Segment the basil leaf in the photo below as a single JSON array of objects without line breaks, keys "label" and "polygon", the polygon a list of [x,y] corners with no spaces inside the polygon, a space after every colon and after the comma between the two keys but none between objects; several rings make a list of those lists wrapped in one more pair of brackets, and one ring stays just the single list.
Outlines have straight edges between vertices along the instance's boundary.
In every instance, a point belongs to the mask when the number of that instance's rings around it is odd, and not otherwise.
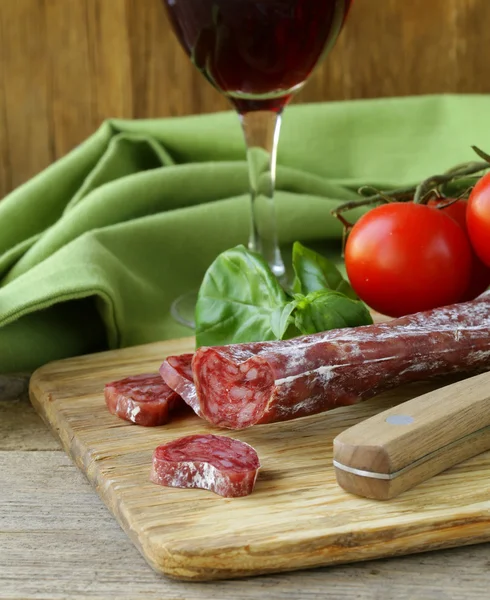
[{"label": "basil leaf", "polygon": [[249,251],[243,246],[237,246],[219,255],[209,268],[206,273],[198,295],[195,318],[196,322],[196,346],[224,345],[233,343],[272,340],[277,339],[272,326],[280,333],[282,328],[286,325],[289,315],[282,321],[280,315],[283,307],[288,304],[289,299],[264,259],[259,255]]},{"label": "basil leaf", "polygon": [[290,302],[281,308],[277,308],[272,317],[271,323],[271,327],[277,340],[288,339],[301,335],[301,332],[296,327],[294,323],[294,316],[293,314],[296,309],[298,302],[296,299]]},{"label": "basil leaf", "polygon": [[372,318],[366,306],[361,301],[353,300],[338,292],[330,290],[324,290],[310,293],[306,296],[296,295],[297,304],[294,315],[294,324],[302,334],[311,334],[327,330],[371,324]]},{"label": "basil leaf", "polygon": [[351,286],[342,276],[340,272],[333,263],[323,256],[305,247],[300,242],[295,242],[293,246],[293,266],[295,274],[295,279],[293,285],[293,292],[307,295],[309,293],[328,289],[337,291],[354,300],[358,298]]}]

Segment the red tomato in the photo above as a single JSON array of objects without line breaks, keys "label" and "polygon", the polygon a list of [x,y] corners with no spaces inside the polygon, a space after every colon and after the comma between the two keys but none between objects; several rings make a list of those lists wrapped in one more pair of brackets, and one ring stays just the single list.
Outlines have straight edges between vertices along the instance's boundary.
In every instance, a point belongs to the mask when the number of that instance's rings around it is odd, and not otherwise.
[{"label": "red tomato", "polygon": [[487,173],[478,181],[470,195],[468,202],[467,217],[467,222],[468,232],[472,245],[480,259],[488,266],[490,266],[490,173]]},{"label": "red tomato", "polygon": [[396,317],[457,302],[465,291],[469,283],[471,260],[470,246],[462,229],[449,217],[439,210],[413,203],[390,203],[373,209],[363,216],[354,226],[346,244],[345,259],[348,276],[355,291],[370,307],[389,316]]},{"label": "red tomato", "polygon": [[[471,246],[472,260],[469,286],[459,301],[462,302],[471,300],[475,298],[485,291],[490,286],[490,268],[485,265],[479,258]],[[471,241],[468,235],[467,224],[467,211],[468,203],[464,200],[453,201],[448,199],[442,200],[432,200],[427,204],[432,207],[450,203],[446,208],[439,209],[456,221],[467,235],[471,245]]]},{"label": "red tomato", "polygon": [[467,204],[466,200],[459,200],[454,203],[454,199],[437,199],[429,200],[428,206],[435,207],[447,205],[443,208],[437,209],[442,211],[456,221],[465,232],[467,232],[466,223],[466,218]]}]

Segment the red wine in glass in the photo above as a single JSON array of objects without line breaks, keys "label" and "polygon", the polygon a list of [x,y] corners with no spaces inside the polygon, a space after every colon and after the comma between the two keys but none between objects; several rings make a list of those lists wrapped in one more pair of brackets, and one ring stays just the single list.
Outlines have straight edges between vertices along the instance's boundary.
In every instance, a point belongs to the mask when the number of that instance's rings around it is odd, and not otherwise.
[{"label": "red wine in glass", "polygon": [[294,93],[303,86],[315,67],[333,46],[342,28],[352,0],[163,0],[172,25],[181,44],[195,65],[215,88],[229,98],[240,116],[247,146],[252,204],[249,249],[261,252],[276,275],[283,276],[284,268],[277,241],[275,210],[273,198],[277,150],[282,112]]}]

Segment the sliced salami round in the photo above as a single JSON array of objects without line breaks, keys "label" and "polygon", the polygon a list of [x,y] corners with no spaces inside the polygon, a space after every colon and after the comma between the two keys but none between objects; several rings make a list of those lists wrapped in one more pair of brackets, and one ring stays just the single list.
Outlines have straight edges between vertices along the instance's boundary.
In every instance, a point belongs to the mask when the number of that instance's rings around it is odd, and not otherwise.
[{"label": "sliced salami round", "polygon": [[144,426],[158,426],[167,423],[169,419],[169,412],[175,408],[182,401],[178,394],[165,383],[159,374],[142,374],[109,383],[105,385],[104,393],[107,406],[110,412],[125,420]]},{"label": "sliced salami round", "polygon": [[150,476],[151,481],[162,486],[185,488],[199,488],[211,491],[223,497],[239,497],[249,495],[253,490],[260,466],[259,458],[255,450],[249,444],[230,438],[208,434],[187,436],[157,447],[153,455],[152,469]]},{"label": "sliced salami round", "polygon": [[201,416],[199,403],[193,378],[192,367],[192,362],[193,354],[189,353],[181,355],[168,357],[163,363],[160,368],[160,374],[165,383],[181,397],[194,411],[197,415]]}]

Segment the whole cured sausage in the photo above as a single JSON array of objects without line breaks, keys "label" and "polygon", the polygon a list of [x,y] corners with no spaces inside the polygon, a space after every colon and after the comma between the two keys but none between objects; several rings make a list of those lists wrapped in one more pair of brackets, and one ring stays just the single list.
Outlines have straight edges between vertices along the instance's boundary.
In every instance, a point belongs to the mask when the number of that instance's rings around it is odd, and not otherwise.
[{"label": "whole cured sausage", "polygon": [[285,341],[200,348],[195,353],[192,366],[201,415],[210,422],[221,427],[240,429],[254,425],[288,420],[355,403],[402,384],[450,373],[483,371],[490,369],[490,291],[475,300],[415,314],[379,324],[330,331]]},{"label": "whole cured sausage", "polygon": [[169,419],[169,412],[182,402],[178,394],[165,383],[159,374],[142,374],[105,384],[104,395],[109,411],[121,418],[143,426],[157,426],[167,423]]},{"label": "whole cured sausage", "polygon": [[150,478],[152,482],[166,486],[184,488],[199,488],[209,490],[224,497],[239,497],[249,495],[253,490],[260,465],[256,451],[249,445],[241,441],[225,437],[207,434],[187,436],[157,447],[154,453]]}]

